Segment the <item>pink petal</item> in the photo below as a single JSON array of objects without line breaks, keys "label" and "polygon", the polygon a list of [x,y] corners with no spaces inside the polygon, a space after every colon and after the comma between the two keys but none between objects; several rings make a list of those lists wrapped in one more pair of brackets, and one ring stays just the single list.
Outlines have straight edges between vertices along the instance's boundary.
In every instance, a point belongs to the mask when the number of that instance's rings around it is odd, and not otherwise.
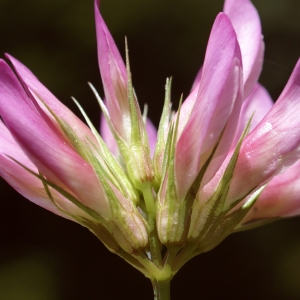
[{"label": "pink petal", "polygon": [[[11,161],[6,157],[3,157],[0,153],[0,160],[1,164],[0,169],[0,176],[19,193],[24,197],[43,208],[48,210],[60,216],[71,220],[71,217],[70,217],[59,210],[49,199],[40,181],[35,184],[29,185],[28,182],[21,179],[14,174],[19,174],[15,172],[21,172],[25,169],[18,167],[15,163]],[[54,191],[50,191],[55,199],[56,203],[59,203],[59,197]],[[30,178],[28,175],[28,179],[32,182],[34,178]],[[64,206],[60,204],[61,207],[65,207]],[[79,213],[75,214],[79,216]]]},{"label": "pink petal", "polygon": [[251,94],[244,100],[240,114],[239,122],[234,143],[232,144],[236,144],[242,133],[246,125],[252,116],[250,128],[250,133],[270,110],[274,104],[274,103],[270,96],[264,87],[258,84],[254,88]]},{"label": "pink petal", "polygon": [[[275,104],[269,112],[255,128],[245,139],[242,145],[231,183],[228,198],[232,202],[238,199],[244,198],[247,194],[261,185],[296,162],[300,157],[300,122],[299,118],[300,104],[300,60],[299,60],[283,92]],[[230,158],[231,153],[224,162],[222,166],[213,179],[204,188],[200,196],[202,199],[206,199],[212,194],[222,175]]]},{"label": "pink petal", "polygon": [[[221,137],[218,143],[218,145],[207,169],[201,182],[201,187],[211,180],[220,167],[230,151],[234,142],[234,138],[237,128],[239,117],[240,112],[242,105],[243,100],[242,89],[243,84],[242,83],[242,70],[240,67],[234,75],[239,78],[239,82],[236,83],[238,90],[233,94],[232,99],[236,99],[232,110],[229,116]],[[210,152],[207,153],[210,154]]]},{"label": "pink petal", "polygon": [[[199,88],[199,82],[197,86],[197,87],[191,90],[190,94],[188,96],[184,101],[180,111],[180,121],[178,125],[178,134],[180,137],[180,135],[183,131],[190,117],[192,111],[194,107],[196,101],[199,97],[198,98]],[[173,118],[173,120],[176,120],[177,114],[177,112]]]},{"label": "pink petal", "polygon": [[155,150],[157,139],[157,130],[151,121],[147,117],[146,124],[146,131],[148,136],[148,140],[149,144],[151,157],[153,157]]},{"label": "pink petal", "polygon": [[112,133],[104,116],[102,112],[101,114],[100,121],[100,133],[102,137],[108,148],[114,156],[117,156],[119,154],[119,150],[116,142]]},{"label": "pink petal", "polygon": [[128,127],[130,115],[130,111],[127,96],[127,77],[126,68],[119,52],[107,27],[99,11],[98,5],[100,1],[95,0],[95,10],[96,30],[97,36],[98,58],[99,66],[103,84],[107,106],[113,124],[120,136],[126,139],[126,133],[124,129]]},{"label": "pink petal", "polygon": [[[42,99],[59,118],[64,120],[67,124],[71,124],[73,129],[79,138],[83,140],[83,139],[87,138],[95,144],[97,144],[96,140],[90,129],[71,111],[54,96],[35,76],[31,71],[15,58],[7,54],[5,55],[10,61],[21,80],[29,89],[29,90],[37,101],[40,103],[39,98],[38,100],[37,95]],[[52,115],[49,112],[42,104],[41,106],[45,112],[49,117],[49,118],[53,119]],[[53,122],[57,126],[56,122],[54,119]]]},{"label": "pink petal", "polygon": [[[91,166],[78,155],[65,139],[50,127],[39,113],[33,103],[33,99],[28,96],[12,71],[4,61],[0,59],[0,114],[10,132],[30,159],[42,173],[51,181],[67,189],[77,197],[84,203],[104,215],[110,215],[109,205],[105,199],[103,191]],[[77,175],[80,170],[80,176]]]},{"label": "pink petal", "polygon": [[[10,168],[10,173],[18,175],[18,178],[28,183],[28,185],[35,185],[38,180],[39,183],[39,187],[41,187],[41,182],[24,169],[7,157],[7,155],[13,157],[18,161],[33,171],[38,172],[35,166],[24,153],[11,134],[4,124],[0,120],[0,137],[1,141],[0,145],[1,165],[4,169],[4,162],[9,161],[11,169]],[[19,169],[21,169],[20,172],[18,171]]]},{"label": "pink petal", "polygon": [[[0,148],[0,176],[5,180],[17,191],[32,202],[58,215],[68,219],[72,219],[70,217],[60,211],[49,199],[44,189],[42,182],[8,157],[7,155],[15,158],[19,162],[34,172],[38,173],[37,169],[28,158],[17,143],[15,141],[5,125],[0,120],[0,137],[1,141]],[[80,213],[79,209],[74,207],[75,206],[52,190],[51,192],[57,203],[63,208],[69,212],[79,215]]]},{"label": "pink petal", "polygon": [[[180,136],[176,148],[176,164],[175,162],[177,186],[180,188],[179,194],[183,196],[197,175],[204,160],[203,156],[207,151],[211,151],[218,139],[233,109],[235,101],[239,93],[240,64],[241,60],[239,47],[237,42],[235,33],[228,17],[221,12],[217,17],[212,30],[208,44],[201,79],[197,93],[196,100],[189,117],[184,106],[187,105],[191,107],[191,100],[183,104],[184,117],[179,119],[181,123],[187,121],[187,123]],[[195,89],[192,93],[194,95]]]},{"label": "pink petal", "polygon": [[[113,39],[101,15],[99,10],[100,0],[95,0],[94,3],[95,12],[96,26],[96,30],[100,30],[96,32],[101,35],[100,40],[101,42],[105,40],[106,39],[107,40],[106,44],[109,48],[109,50],[115,60],[123,78],[127,80],[127,72],[123,60]],[[98,48],[99,46],[101,47],[102,46],[98,44]],[[104,55],[107,53],[103,53]],[[99,42],[98,40],[96,41]],[[98,38],[98,34],[97,37]]]},{"label": "pink petal", "polygon": [[242,223],[253,220],[257,220],[265,218],[284,217],[299,215],[300,213],[300,161],[298,161],[285,172],[279,175],[274,177],[264,190],[252,209],[248,213]]},{"label": "pink petal", "polygon": [[245,90],[245,98],[249,95],[257,81],[261,71],[263,62],[264,44],[262,39],[260,19],[257,11],[250,0],[226,0],[224,4],[224,12],[229,16],[237,35],[237,38],[241,49],[243,66],[243,71]]}]

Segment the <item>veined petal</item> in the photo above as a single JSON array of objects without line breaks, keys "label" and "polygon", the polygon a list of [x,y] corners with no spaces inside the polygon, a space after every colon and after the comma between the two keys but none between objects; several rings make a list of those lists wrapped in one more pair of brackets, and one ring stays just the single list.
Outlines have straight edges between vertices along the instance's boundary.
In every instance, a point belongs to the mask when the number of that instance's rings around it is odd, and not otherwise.
[{"label": "veined petal", "polygon": [[[35,166],[28,158],[16,142],[11,134],[1,120],[0,123],[0,136],[1,140],[0,147],[0,155],[1,165],[4,171],[5,162],[3,162],[7,161],[11,162],[10,166],[10,170],[12,174],[17,174],[19,179],[28,183],[28,185],[34,185],[38,181],[40,182],[39,186],[41,187],[41,182],[29,173],[23,168],[8,158],[7,155],[13,157],[27,167],[32,170],[37,171]],[[23,170],[20,172],[16,172],[13,168]]]},{"label": "veined petal", "polygon": [[[218,140],[224,128],[233,109],[238,94],[239,88],[241,61],[239,46],[237,42],[236,35],[229,19],[225,14],[220,13],[217,17],[212,30],[208,44],[200,83],[195,102],[192,108],[190,102],[182,104],[185,115],[180,121],[180,127],[184,120],[188,121],[181,133],[179,128],[179,137],[176,148],[176,158],[175,167],[177,186],[180,187],[179,198],[181,198],[190,186],[198,174],[201,166],[204,163],[203,156],[206,152],[211,151]],[[186,117],[185,105],[188,105],[192,109],[189,118]],[[195,88],[192,93],[195,93]]]},{"label": "veined petal", "polygon": [[[251,120],[249,132],[251,132],[256,126],[259,123],[272,107],[274,104],[270,96],[266,90],[261,86],[261,85],[257,84],[251,93],[243,102],[241,96],[237,99],[240,101],[236,101],[234,109],[230,116],[227,124],[215,154],[209,166],[201,183],[201,186],[203,186],[209,182],[213,177],[216,173],[222,164],[227,155],[229,154],[230,150],[234,149],[244,130],[251,117]],[[235,131],[235,137],[233,136]]]},{"label": "veined petal", "polygon": [[[49,199],[47,194],[42,184],[37,178],[35,183],[34,181],[36,177],[32,175],[27,173],[27,180],[23,180],[26,175],[24,169],[8,158],[0,154],[0,176],[19,193],[24,197],[43,208],[48,210],[60,216],[70,220],[74,221],[69,215],[64,213],[57,208]],[[62,208],[63,208],[71,214],[70,210],[60,203],[60,198],[55,191],[50,191],[53,195],[54,201]],[[78,208],[75,215],[79,216],[81,212],[80,212]]]},{"label": "veined petal", "polygon": [[243,66],[244,88],[245,89],[244,93],[246,98],[250,94],[254,86],[257,81],[261,71],[263,62],[264,49],[263,36],[262,38],[260,19],[257,11],[250,0],[226,0],[224,4],[224,11],[229,17],[234,27],[241,50]]},{"label": "veined petal", "polygon": [[[253,190],[265,183],[273,177],[283,171],[288,167],[295,163],[300,157],[300,121],[298,116],[298,112],[300,108],[300,60],[299,60],[282,94],[269,112],[244,140],[231,182],[228,198],[230,202],[243,198]],[[226,159],[214,178],[205,186],[201,192],[201,198],[206,199],[212,194],[219,181],[230,158],[231,153]]]},{"label": "veined petal", "polygon": [[298,161],[285,172],[273,178],[264,190],[258,199],[253,207],[246,216],[242,223],[268,218],[285,217],[294,216],[300,214],[300,161]]},{"label": "veined petal", "polygon": [[[50,201],[42,183],[38,178],[31,174],[18,164],[9,158],[7,155],[14,157],[17,161],[21,163],[26,167],[37,173],[38,171],[34,164],[29,159],[14,139],[4,124],[0,120],[0,137],[1,141],[0,148],[0,176],[5,180],[17,191],[26,198],[32,202],[60,216],[75,221],[70,217],[61,211]],[[84,216],[84,214],[68,200],[53,190],[51,192],[55,202],[61,208],[71,214]]]},{"label": "veined petal", "polygon": [[[69,189],[81,202],[100,213],[101,215],[110,216],[110,209],[102,189],[92,168],[82,157],[78,155],[62,135],[58,135],[45,121],[36,108],[11,69],[3,60],[0,60],[0,114],[6,125],[13,136],[22,148],[28,157],[46,178],[59,186],[63,185]],[[80,171],[80,176],[77,175]]]},{"label": "veined petal", "polygon": [[[94,143],[97,144],[97,142],[94,136],[89,128],[68,108],[57,99],[36,77],[29,69],[16,59],[10,55],[6,54],[6,56],[10,61],[21,80],[28,88],[31,93],[38,103],[42,102],[39,100],[43,100],[48,106],[56,115],[58,117],[63,120],[70,125],[78,137],[83,140],[87,138]],[[41,107],[48,116],[53,122],[57,126],[59,126],[55,120],[53,120],[53,117],[44,105],[41,105]]]},{"label": "veined petal", "polygon": [[242,105],[238,126],[233,144],[236,144],[242,133],[247,123],[252,116],[249,133],[251,132],[270,110],[274,104],[274,103],[267,91],[264,87],[257,83],[252,92],[244,101]]},{"label": "veined petal", "polygon": [[[228,84],[234,84],[235,80],[236,91],[232,90],[232,98],[235,99],[234,105],[222,132],[213,156],[201,182],[200,188],[210,181],[218,170],[227,156],[231,149],[235,148],[237,143],[234,143],[234,138],[237,128],[240,113],[243,101],[243,96],[242,69],[238,62],[234,71],[229,79]],[[211,150],[206,153],[206,157],[211,154]],[[246,128],[244,127],[242,131]],[[202,166],[204,162],[202,162]]]},{"label": "veined petal", "polygon": [[[261,71],[263,63],[264,49],[264,44],[261,29],[260,19],[256,9],[249,0],[226,0],[224,4],[224,8],[223,10],[229,17],[236,33],[241,50],[243,66],[243,75],[245,88],[244,95],[246,97],[251,93],[252,89],[257,81]],[[192,90],[199,84],[202,74],[202,67],[198,73],[192,86]]]},{"label": "veined petal", "polygon": [[112,122],[119,135],[127,141],[125,129],[130,132],[130,110],[127,98],[127,77],[126,68],[120,54],[108,29],[101,15],[98,7],[100,2],[99,0],[95,0],[94,4],[95,6],[96,34],[97,32],[98,61],[104,89],[107,106]]}]

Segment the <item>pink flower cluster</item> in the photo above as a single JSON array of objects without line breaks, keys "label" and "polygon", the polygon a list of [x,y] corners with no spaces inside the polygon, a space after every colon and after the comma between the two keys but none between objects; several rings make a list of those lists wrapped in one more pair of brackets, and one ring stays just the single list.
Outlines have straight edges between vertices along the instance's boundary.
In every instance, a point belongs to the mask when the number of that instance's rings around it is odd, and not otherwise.
[{"label": "pink flower cluster", "polygon": [[[82,122],[49,91],[26,67],[10,55],[0,62],[0,175],[17,191],[32,202],[61,216],[83,224],[87,222],[103,224],[125,251],[146,247],[148,240],[147,214],[154,214],[160,243],[176,242],[184,244],[183,239],[197,240],[210,216],[215,202],[211,202],[216,192],[223,197],[221,208],[225,218],[233,211],[247,207],[247,213],[231,231],[277,217],[287,217],[300,214],[300,61],[296,64],[288,83],[274,105],[267,92],[258,82],[263,63],[264,45],[258,13],[249,0],[225,0],[224,11],[218,14],[212,28],[203,65],[196,78],[191,91],[175,116],[170,110],[168,95],[158,133],[149,120],[142,116],[132,87],[130,69],[124,63],[98,9],[99,0],[95,0],[95,11],[99,65],[105,93],[105,104],[99,99],[106,121],[102,122],[101,136]],[[184,206],[192,188],[200,177],[194,196],[188,207]],[[148,187],[154,200],[152,204],[146,200]],[[228,172],[230,163],[234,167]],[[225,175],[227,182],[223,184]]]}]

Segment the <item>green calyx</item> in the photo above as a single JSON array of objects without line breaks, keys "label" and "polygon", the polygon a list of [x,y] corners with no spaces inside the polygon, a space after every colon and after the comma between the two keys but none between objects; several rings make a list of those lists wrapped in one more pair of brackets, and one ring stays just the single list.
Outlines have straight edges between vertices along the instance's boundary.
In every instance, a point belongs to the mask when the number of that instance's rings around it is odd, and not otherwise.
[{"label": "green calyx", "polygon": [[160,121],[158,130],[157,137],[156,147],[153,160],[154,164],[155,179],[154,184],[155,189],[158,190],[161,184],[163,174],[165,174],[167,166],[167,157],[170,155],[166,155],[167,151],[171,146],[166,144],[168,139],[170,145],[172,134],[169,129],[171,118],[171,87],[172,81],[171,79],[167,79],[165,87],[165,98],[162,115]]},{"label": "green calyx", "polygon": [[206,202],[202,204],[200,199],[196,197],[192,209],[191,224],[188,236],[188,243],[191,244],[197,245],[195,251],[199,253],[208,251],[218,244],[228,235],[234,231],[236,226],[240,223],[246,214],[251,208],[264,188],[264,186],[255,191],[245,203],[240,207],[237,206],[244,200],[246,196],[239,199],[232,203],[228,203],[227,197],[231,181],[242,143],[249,130],[251,119],[250,119],[244,130],[240,139],[238,142],[230,160],[218,185],[214,193]]},{"label": "green calyx", "polygon": [[[164,245],[180,245],[184,244],[187,232],[190,214],[190,202],[183,199],[178,199],[175,176],[175,153],[177,138],[178,127],[182,100],[181,98],[178,111],[176,118],[175,123],[171,125],[166,142],[164,156],[161,168],[162,172],[162,180],[159,192],[158,191],[157,212],[157,220],[158,232],[160,240]],[[165,107],[169,106],[168,97],[166,97]]]},{"label": "green calyx", "polygon": [[124,128],[125,132],[127,130],[130,134],[125,138],[120,135],[115,128],[111,119],[109,113],[100,97],[94,87],[90,85],[98,101],[103,114],[114,137],[118,146],[120,152],[122,156],[123,162],[125,164],[128,176],[135,187],[141,191],[143,190],[145,185],[154,181],[154,173],[152,161],[150,155],[150,151],[147,132],[146,131],[145,124],[146,116],[143,117],[133,89],[130,68],[129,63],[127,41],[126,43],[126,50],[127,82],[127,97],[129,105],[130,115],[130,124],[129,128]]}]

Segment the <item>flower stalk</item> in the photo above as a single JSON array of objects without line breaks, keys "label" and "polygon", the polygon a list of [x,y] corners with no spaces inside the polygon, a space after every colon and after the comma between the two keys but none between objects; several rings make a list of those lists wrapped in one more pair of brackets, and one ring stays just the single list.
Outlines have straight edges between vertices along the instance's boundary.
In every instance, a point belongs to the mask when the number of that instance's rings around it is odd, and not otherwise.
[{"label": "flower stalk", "polygon": [[170,298],[170,279],[169,279],[162,281],[158,281],[156,280],[152,281],[153,288],[154,292],[154,299],[157,300],[169,300]]}]

